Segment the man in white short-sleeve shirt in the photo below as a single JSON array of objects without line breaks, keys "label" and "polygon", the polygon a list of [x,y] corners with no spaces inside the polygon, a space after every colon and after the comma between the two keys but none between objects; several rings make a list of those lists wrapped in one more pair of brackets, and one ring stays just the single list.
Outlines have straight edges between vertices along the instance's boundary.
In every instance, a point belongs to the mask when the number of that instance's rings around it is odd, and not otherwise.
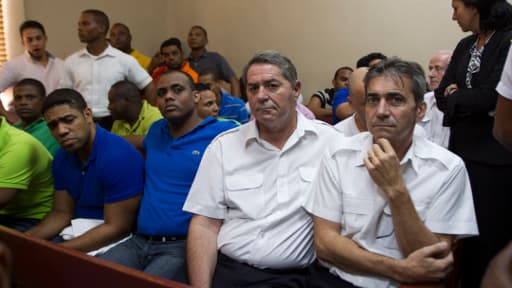
[{"label": "man in white short-sleeve shirt", "polygon": [[500,81],[497,86],[496,90],[500,95],[497,102],[495,113],[495,120],[493,130],[494,135],[498,141],[510,150],[512,150],[512,49],[510,49],[508,53]]},{"label": "man in white short-sleeve shirt", "polygon": [[[365,115],[368,131],[334,143],[329,148],[320,165],[319,172],[305,206],[308,211],[313,215],[317,256],[322,262],[314,268],[312,277],[313,287],[398,287],[402,283],[418,283],[440,280],[444,277],[452,259],[450,249],[455,239],[478,234],[469,179],[464,164],[458,156],[420,136],[413,133],[415,125],[423,117],[425,110],[423,99],[426,81],[417,64],[394,58],[383,61],[369,71],[365,78],[366,96]],[[424,246],[438,251],[430,254],[430,259],[420,261],[425,255]]]},{"label": "man in white short-sleeve shirt", "polygon": [[[27,20],[20,25],[19,30],[21,38],[21,42],[25,50],[24,54],[14,58],[5,63],[0,71],[0,92],[4,92],[7,88],[15,86],[21,80],[27,78],[32,78],[41,82],[44,86],[47,93],[48,94],[57,88],[60,79],[64,70],[64,62],[46,50],[47,37],[44,26],[39,22],[32,20]],[[19,121],[18,116],[13,112],[5,110],[12,100],[5,97],[0,102],[0,115],[5,116],[10,123],[15,123]]]},{"label": "man in white short-sleeve shirt", "polygon": [[245,68],[243,79],[246,83],[248,99],[255,120],[220,135],[208,146],[183,209],[194,214],[189,229],[187,248],[190,284],[195,287],[253,287],[257,283],[263,287],[305,287],[307,279],[308,266],[315,258],[313,246],[312,220],[302,207],[317,169],[320,160],[319,156],[329,142],[337,141],[343,137],[329,125],[320,121],[306,119],[296,111],[297,99],[300,93],[301,82],[297,80],[297,73],[289,59],[274,51],[264,51],[256,54]]},{"label": "man in white short-sleeve shirt", "polygon": [[92,9],[85,10],[81,13],[78,25],[78,33],[80,41],[87,44],[86,48],[80,50],[69,56],[65,61],[65,72],[59,84],[61,88],[73,88],[83,95],[88,105],[91,109],[96,122],[110,131],[113,122],[108,109],[108,92],[112,85],[122,80],[128,80],[134,83],[139,89],[144,90],[146,98],[152,99],[151,95],[154,90],[151,77],[138,63],[134,58],[111,46],[106,40],[106,36],[109,26],[108,16],[104,12]]}]

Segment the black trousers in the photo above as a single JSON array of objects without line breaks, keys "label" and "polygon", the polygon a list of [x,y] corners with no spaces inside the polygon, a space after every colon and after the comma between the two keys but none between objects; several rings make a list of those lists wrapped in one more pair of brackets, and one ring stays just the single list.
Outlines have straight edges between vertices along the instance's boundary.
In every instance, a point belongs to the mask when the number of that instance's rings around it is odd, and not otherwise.
[{"label": "black trousers", "polygon": [[329,288],[333,287],[340,288],[356,288],[358,287],[330,273],[328,269],[320,264],[316,259],[315,262],[310,265],[310,277],[308,281],[308,288]]},{"label": "black trousers", "polygon": [[212,283],[213,288],[241,287],[254,288],[274,288],[278,287],[283,288],[298,288],[307,287],[307,279],[309,275],[309,268],[297,269],[262,269],[256,268],[247,264],[241,263],[221,253],[218,253],[216,269],[214,275]]},{"label": "black trousers", "polygon": [[461,255],[462,259],[461,264],[461,275],[462,287],[466,288],[479,287],[486,268],[491,258],[507,245],[512,238],[512,166],[500,165],[490,165],[469,161],[465,161],[466,167],[468,171],[472,189],[480,236],[469,238],[463,240]]}]

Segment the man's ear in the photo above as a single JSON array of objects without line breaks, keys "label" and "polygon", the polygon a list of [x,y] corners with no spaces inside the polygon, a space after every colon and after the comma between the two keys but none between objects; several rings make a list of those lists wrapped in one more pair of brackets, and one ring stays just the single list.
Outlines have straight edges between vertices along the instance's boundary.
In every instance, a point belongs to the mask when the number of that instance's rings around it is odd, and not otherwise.
[{"label": "man's ear", "polygon": [[416,111],[416,123],[420,122],[423,118],[425,115],[427,106],[425,101],[423,101],[417,106]]},{"label": "man's ear", "polygon": [[92,110],[88,107],[87,107],[83,110],[83,114],[85,118],[87,123],[90,124],[94,122]]},{"label": "man's ear", "polygon": [[293,89],[295,93],[294,97],[296,101],[298,99],[301,92],[301,90],[302,84],[300,80],[296,80],[295,84],[293,88]]},{"label": "man's ear", "polygon": [[193,91],[194,104],[195,102],[196,106],[199,102],[201,98],[200,92],[198,91]]}]

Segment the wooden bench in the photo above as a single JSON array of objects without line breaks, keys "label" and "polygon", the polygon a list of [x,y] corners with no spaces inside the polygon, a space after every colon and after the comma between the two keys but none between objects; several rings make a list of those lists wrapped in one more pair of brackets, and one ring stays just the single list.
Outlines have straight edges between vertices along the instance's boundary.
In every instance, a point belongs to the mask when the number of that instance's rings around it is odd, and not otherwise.
[{"label": "wooden bench", "polygon": [[190,287],[185,285],[161,278],[149,275],[142,272],[81,253],[44,240],[32,238],[22,233],[2,227],[0,227],[0,239],[12,252],[12,264],[11,279],[14,287],[18,288],[31,287],[75,288],[118,287],[128,288],[133,287],[142,288],[161,288],[165,287],[180,288]]}]

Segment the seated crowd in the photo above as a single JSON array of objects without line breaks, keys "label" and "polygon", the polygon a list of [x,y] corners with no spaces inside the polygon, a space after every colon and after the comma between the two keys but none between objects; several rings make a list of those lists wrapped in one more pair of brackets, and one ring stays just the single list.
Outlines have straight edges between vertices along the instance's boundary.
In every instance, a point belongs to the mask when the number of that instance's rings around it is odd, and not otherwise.
[{"label": "seated crowd", "polygon": [[[462,268],[462,277],[472,277],[473,284],[462,287],[478,287],[490,258],[512,238],[506,231],[495,237],[493,227],[481,226],[492,220],[477,202],[476,174],[453,141],[460,131],[449,127],[448,114],[457,121],[481,114],[503,117],[503,108],[495,107],[498,94],[496,84],[506,105],[512,96],[509,76],[512,57],[505,63],[510,44],[499,46],[504,57],[492,87],[494,105],[484,112],[482,107],[469,113],[454,107],[449,95],[468,89],[449,81],[457,75],[460,47],[453,51],[441,50],[430,59],[427,76],[418,63],[373,52],[358,59],[355,69],[343,65],[334,72],[332,87],[316,91],[305,106],[301,102],[303,84],[291,59],[274,50],[256,52],[244,68],[240,81],[226,59],[218,53],[206,50],[208,35],[202,26],[191,27],[187,40],[191,55],[185,57],[179,38],[164,39],[154,57],[147,57],[131,46],[132,35],[128,26],[120,22],[110,26],[107,14],[92,8],[79,14],[78,37],[85,46],[62,61],[46,50],[47,35],[41,22],[26,20],[19,28],[25,53],[7,62],[0,71],[0,91],[13,86],[13,103],[0,103],[0,225],[150,274],[199,287],[398,287],[404,284],[444,284],[454,265],[454,248],[476,239],[492,239],[488,254],[471,260],[471,252],[463,250],[465,260],[478,262],[477,268]],[[502,121],[494,130],[501,142],[507,143],[505,132],[512,124]],[[246,95],[247,104],[238,97]]]}]

